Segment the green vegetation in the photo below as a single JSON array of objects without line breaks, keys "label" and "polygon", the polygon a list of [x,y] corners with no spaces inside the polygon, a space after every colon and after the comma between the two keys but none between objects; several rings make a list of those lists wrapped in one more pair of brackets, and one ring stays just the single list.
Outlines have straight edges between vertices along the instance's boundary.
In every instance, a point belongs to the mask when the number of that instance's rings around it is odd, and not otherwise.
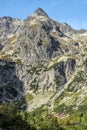
[{"label": "green vegetation", "polygon": [[[51,111],[50,113],[46,105],[39,108],[33,111],[28,113],[21,110],[16,109],[13,104],[3,104],[5,105],[0,105],[0,127],[4,129],[5,130],[85,130],[87,129],[87,107],[82,105],[80,109],[71,111],[71,108],[70,108],[66,111],[69,111],[69,114],[67,113],[69,116],[65,116],[64,118],[59,117],[55,117],[51,116]],[[63,104],[60,108],[60,111],[56,112],[59,113],[63,113],[62,109],[64,106]],[[85,107],[86,107],[85,109],[81,109]]]},{"label": "green vegetation", "polygon": [[39,65],[34,66],[30,65],[26,65],[26,69],[28,73],[32,74],[36,74],[39,75],[46,70],[46,66],[42,63],[44,62],[40,63],[37,64]]},{"label": "green vegetation", "polygon": [[22,64],[22,59],[18,58],[14,60],[16,61],[15,62],[20,65]]},{"label": "green vegetation", "polygon": [[57,85],[60,85],[61,83],[61,76],[55,76],[55,80],[54,80]]},{"label": "green vegetation", "polygon": [[85,81],[85,80],[84,72],[82,71],[78,71],[77,75],[75,76],[72,82],[68,85],[67,90],[69,92],[74,92],[72,91],[76,92],[79,88],[79,87],[76,86],[78,82],[78,86],[79,86],[80,83]]},{"label": "green vegetation", "polygon": [[33,93],[37,93],[35,92],[38,91],[38,84],[36,78],[31,82],[30,86],[30,90],[33,90]]},{"label": "green vegetation", "polygon": [[4,129],[5,130],[36,130],[34,127],[30,126],[31,125],[27,122],[26,118],[26,114],[22,111],[21,111],[14,109],[13,105],[11,104],[3,104],[5,105],[0,105],[0,127]]},{"label": "green vegetation", "polygon": [[86,58],[83,63],[85,65],[87,65],[87,58]]},{"label": "green vegetation", "polygon": [[15,102],[16,107],[19,108],[24,104],[25,104],[25,98],[23,97],[21,97],[21,99]]},{"label": "green vegetation", "polygon": [[26,102],[32,100],[34,98],[32,94],[28,93],[27,93],[24,98],[25,98]]},{"label": "green vegetation", "polygon": [[16,107],[20,108],[24,103],[25,105],[25,100],[27,102],[32,100],[34,98],[32,94],[28,93],[26,95],[21,97],[21,99],[15,102],[14,102],[16,106]]},{"label": "green vegetation", "polygon": [[64,92],[62,92],[62,94],[55,100],[54,105],[56,107],[57,107],[59,103],[64,97]]},{"label": "green vegetation", "polygon": [[12,61],[12,56],[10,55],[0,55],[0,59],[7,60],[8,61]]},{"label": "green vegetation", "polygon": [[48,62],[47,70],[48,70],[55,67],[59,64],[63,62],[65,62],[69,59],[77,59],[79,57],[72,55],[66,55],[68,56],[65,55],[63,56],[57,57]]}]

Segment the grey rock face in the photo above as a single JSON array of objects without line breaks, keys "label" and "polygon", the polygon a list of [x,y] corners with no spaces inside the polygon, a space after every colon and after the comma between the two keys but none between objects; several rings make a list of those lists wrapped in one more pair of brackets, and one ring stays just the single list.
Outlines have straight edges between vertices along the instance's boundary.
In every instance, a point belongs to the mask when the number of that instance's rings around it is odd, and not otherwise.
[{"label": "grey rock face", "polygon": [[22,21],[18,19],[16,19],[9,17],[4,17],[0,18],[0,37],[6,37],[11,34],[15,34],[19,29],[22,24]]},{"label": "grey rock face", "polygon": [[75,39],[73,35],[77,35],[77,31],[73,29],[68,25],[66,24],[62,24],[54,21],[50,18],[48,16],[43,10],[39,8],[35,12],[35,13],[28,17],[23,21],[20,20],[7,17],[0,18],[0,71],[0,102],[7,101],[15,100],[19,99],[24,95],[29,92],[34,93],[32,94],[44,91],[50,91],[50,90],[54,91],[62,89],[69,80],[76,70],[75,69],[77,68],[78,64],[78,57],[80,46],[80,42],[76,39]]},{"label": "grey rock face", "polygon": [[38,9],[37,8],[35,12],[37,15],[46,16],[48,17],[48,16],[44,11],[43,9],[39,8]]},{"label": "grey rock face", "polygon": [[9,62],[4,60],[0,60],[0,102],[7,102],[13,100],[13,99],[16,100],[20,97],[21,93],[22,91],[23,93],[23,83],[19,78],[18,76],[17,78],[16,71],[16,66],[15,62],[9,61]]}]

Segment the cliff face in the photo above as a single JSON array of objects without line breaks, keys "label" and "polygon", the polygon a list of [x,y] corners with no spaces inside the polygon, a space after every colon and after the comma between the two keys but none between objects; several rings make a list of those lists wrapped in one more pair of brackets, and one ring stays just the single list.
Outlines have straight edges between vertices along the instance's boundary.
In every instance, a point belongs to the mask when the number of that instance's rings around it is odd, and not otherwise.
[{"label": "cliff face", "polygon": [[[48,16],[43,10],[39,8],[35,12],[35,13],[28,17],[23,21],[20,20],[7,17],[0,18],[0,101],[3,102],[8,102],[13,100],[16,101],[20,101],[22,97],[23,97],[31,93],[33,95],[33,99],[32,104],[33,104],[34,101],[36,104],[32,105],[31,110],[35,105],[38,107],[37,103],[34,99],[36,99],[37,100],[38,95],[43,92],[46,93],[51,91],[53,93],[48,95],[49,98],[45,99],[47,104],[48,101],[54,93],[55,92],[59,92],[70,85],[72,85],[68,87],[72,88],[73,85],[73,90],[81,90],[83,87],[82,83],[79,80],[80,84],[80,87],[76,87],[78,86],[78,82],[76,80],[76,84],[71,84],[76,76],[77,76],[78,71],[83,71],[84,74],[87,67],[86,66],[86,43],[87,39],[86,38],[87,34],[85,30],[81,31],[81,30],[78,31],[73,29],[67,24],[57,23],[59,22],[54,21],[50,18]],[[39,106],[42,104],[46,104],[42,100]],[[86,82],[86,77],[85,80],[84,85]],[[43,99],[43,93],[42,95],[41,99],[42,97]],[[86,88],[85,84],[84,88]]]},{"label": "cliff face", "polygon": [[21,94],[23,91],[23,83],[19,78],[18,76],[17,78],[16,70],[16,66],[15,62],[3,60],[0,60],[0,102],[4,102],[2,103],[10,101],[17,99],[16,100],[19,98],[20,98]]}]

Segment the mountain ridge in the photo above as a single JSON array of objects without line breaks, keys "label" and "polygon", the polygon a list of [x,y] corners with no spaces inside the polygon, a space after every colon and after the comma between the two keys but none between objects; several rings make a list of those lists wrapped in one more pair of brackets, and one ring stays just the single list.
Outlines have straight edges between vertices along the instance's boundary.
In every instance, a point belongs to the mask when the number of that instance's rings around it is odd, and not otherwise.
[{"label": "mountain ridge", "polygon": [[[0,18],[0,72],[1,70],[0,79],[1,84],[0,87],[0,103],[14,101],[15,105],[18,104],[22,108],[25,103],[29,112],[36,108],[49,102],[54,102],[54,108],[52,109],[58,109],[58,106],[55,105],[55,102],[60,99],[62,93],[61,92],[60,97],[55,95],[54,101],[52,101],[52,97],[56,92],[58,96],[61,90],[63,92],[64,96],[57,105],[65,104],[65,106],[69,105],[77,105],[79,108],[78,102],[80,98],[78,97],[83,95],[86,88],[86,73],[85,75],[86,67],[86,54],[87,30],[74,30],[72,27],[65,23],[65,24],[60,23],[53,20],[39,7],[35,12],[35,13],[27,17],[25,20],[13,19],[10,17],[6,17]],[[25,95],[32,95],[32,100],[27,96]],[[41,99],[38,105],[38,98],[42,98]],[[85,95],[82,101],[84,101],[86,97],[86,93]],[[14,90],[16,94],[14,97]],[[15,85],[17,81],[18,85]],[[64,99],[68,99],[68,101]],[[70,100],[72,103],[70,104]],[[72,78],[72,80],[69,79]],[[82,82],[79,81],[82,80]],[[74,96],[74,102],[73,98]],[[2,74],[3,71],[3,76]],[[13,89],[12,87],[13,84]]]}]

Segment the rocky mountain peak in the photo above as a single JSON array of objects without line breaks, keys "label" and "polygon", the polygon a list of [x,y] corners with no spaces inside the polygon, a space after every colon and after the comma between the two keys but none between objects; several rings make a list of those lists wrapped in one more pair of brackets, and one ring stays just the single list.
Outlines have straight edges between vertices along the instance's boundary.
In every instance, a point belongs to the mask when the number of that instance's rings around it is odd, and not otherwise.
[{"label": "rocky mountain peak", "polygon": [[[72,105],[76,104],[73,99],[74,92],[75,93],[76,93],[75,97],[79,100],[77,100],[77,105],[78,105],[80,97],[84,96],[85,97],[86,97],[87,93],[84,95],[85,91],[87,88],[87,78],[86,80],[87,74],[86,75],[87,69],[87,33],[83,31],[85,30],[79,31],[75,30],[66,23],[62,24],[53,20],[45,13],[43,9],[39,8],[33,14],[23,21],[20,20],[7,17],[0,18],[0,74],[0,102],[9,102],[13,100],[17,102],[21,102],[20,106],[23,105],[22,98],[28,94],[32,94],[32,95],[35,101],[35,103],[34,104],[32,100],[32,104],[34,105],[28,104],[29,108],[29,111],[33,109],[34,108],[39,107],[43,104],[47,103],[51,97],[52,95],[49,96],[51,90],[54,96],[54,91],[58,92],[53,99],[51,106],[52,109],[54,107],[53,103],[57,97],[62,93],[60,92],[66,91],[68,93],[67,99],[69,99],[68,104],[72,101],[74,102],[70,105]],[[67,107],[66,97],[65,97],[61,100],[60,104],[66,103],[65,104]],[[43,94],[42,96],[43,91],[45,93],[47,92],[49,97],[45,96],[47,100],[45,100]],[[38,106],[38,99],[43,99],[47,102],[40,101],[40,105]],[[78,94],[79,96],[78,90],[81,91],[80,96],[76,97]],[[41,92],[41,97],[39,98],[38,97]],[[85,98],[81,102],[85,101]],[[84,94],[83,92],[82,90],[84,90]],[[71,96],[70,94],[72,91]],[[34,94],[36,97],[33,96]],[[37,97],[37,102],[36,100]],[[28,103],[28,98],[27,101]]]},{"label": "rocky mountain peak", "polygon": [[29,21],[31,25],[32,24],[35,24],[39,22],[40,23],[44,21],[48,22],[47,21],[49,20],[50,22],[50,19],[48,15],[47,15],[43,9],[39,8],[37,9],[36,10],[32,15],[28,16],[26,20],[24,21]]},{"label": "rocky mountain peak", "polygon": [[47,13],[41,8],[40,8],[36,9],[36,10],[34,14],[41,16],[45,16],[48,17]]},{"label": "rocky mountain peak", "polygon": [[8,16],[3,16],[5,17],[0,18],[0,20],[7,21],[5,22],[9,21],[12,21],[12,18]]}]

